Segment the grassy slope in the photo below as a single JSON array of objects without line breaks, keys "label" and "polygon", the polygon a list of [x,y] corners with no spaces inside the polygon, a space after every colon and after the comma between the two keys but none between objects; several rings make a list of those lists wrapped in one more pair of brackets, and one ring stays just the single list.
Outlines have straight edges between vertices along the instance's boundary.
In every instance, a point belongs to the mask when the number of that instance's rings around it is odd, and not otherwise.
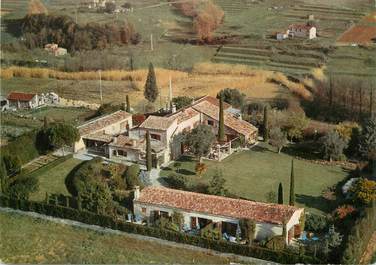
[{"label": "grassy slope", "polygon": [[[187,176],[192,182],[203,181],[208,182],[216,172],[221,172],[226,181],[226,187],[233,193],[246,198],[258,201],[265,201],[267,192],[273,191],[277,193],[279,183],[282,182],[284,190],[284,201],[288,203],[289,191],[289,184],[291,163],[292,157],[286,154],[278,154],[273,151],[262,148],[256,147],[251,151],[247,151],[235,154],[231,156],[219,163],[210,161],[204,162],[210,167],[201,180],[195,175],[194,171],[195,161],[189,161],[182,162],[182,170],[179,171]],[[322,191],[328,187],[336,184],[345,178],[347,174],[341,168],[333,166],[323,166],[299,160],[295,160],[295,180],[296,200],[298,204],[314,211],[322,211],[326,212],[330,211],[332,205],[321,196]],[[172,170],[163,170],[162,175],[172,174]]]},{"label": "grassy slope", "polygon": [[76,264],[83,263],[100,264],[104,263],[115,264],[123,263],[132,264],[160,263],[171,263],[190,264],[194,263],[207,264],[216,264],[229,263],[229,260],[215,256],[206,253],[164,246],[151,242],[135,240],[126,236],[102,234],[84,229],[71,227],[67,225],[58,224],[29,217],[21,216],[16,214],[0,213],[0,233],[1,237],[0,246],[0,261],[7,263],[47,263],[62,264],[71,263]]},{"label": "grassy slope", "polygon": [[65,179],[66,177],[74,167],[81,163],[82,161],[72,158],[58,165],[52,169],[38,176],[39,184],[39,190],[31,195],[29,199],[34,200],[41,201],[45,199],[46,192],[59,194],[70,195],[66,188],[65,183]]}]

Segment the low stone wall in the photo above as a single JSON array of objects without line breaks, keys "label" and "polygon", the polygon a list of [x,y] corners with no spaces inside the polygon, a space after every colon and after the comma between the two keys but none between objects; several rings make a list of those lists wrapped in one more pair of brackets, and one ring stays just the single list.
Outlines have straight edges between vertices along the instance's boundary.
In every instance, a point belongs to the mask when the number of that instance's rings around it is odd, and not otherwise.
[{"label": "low stone wall", "polygon": [[86,101],[76,100],[70,99],[60,98],[59,106],[60,105],[64,107],[82,107],[87,108],[93,110],[97,110],[100,106],[100,104],[92,103],[84,102]]}]

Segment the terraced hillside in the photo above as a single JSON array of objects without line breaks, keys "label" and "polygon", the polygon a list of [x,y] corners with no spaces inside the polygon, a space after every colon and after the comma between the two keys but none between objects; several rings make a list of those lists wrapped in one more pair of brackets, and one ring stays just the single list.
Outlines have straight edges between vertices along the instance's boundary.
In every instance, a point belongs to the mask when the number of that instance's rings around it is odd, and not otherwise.
[{"label": "terraced hillside", "polygon": [[[230,44],[219,47],[212,60],[213,62],[224,63],[244,64],[263,69],[278,71],[297,76],[310,74],[314,68],[322,67],[331,61],[331,66],[339,66],[330,70],[340,72],[340,65],[343,61],[337,61],[338,54],[336,55],[335,41],[341,34],[364,17],[367,12],[362,6],[357,9],[345,7],[338,3],[324,4],[315,4],[311,1],[307,0],[292,3],[284,0],[276,1],[239,0],[233,1],[215,0],[225,11],[225,21],[221,33],[231,33],[237,35],[242,42],[238,44]],[[318,29],[318,37],[313,40],[298,38],[279,41],[275,40],[275,33],[286,29],[291,23],[307,23],[309,15],[313,15]],[[353,71],[360,69],[356,67]],[[359,60],[367,59],[363,57]]]}]

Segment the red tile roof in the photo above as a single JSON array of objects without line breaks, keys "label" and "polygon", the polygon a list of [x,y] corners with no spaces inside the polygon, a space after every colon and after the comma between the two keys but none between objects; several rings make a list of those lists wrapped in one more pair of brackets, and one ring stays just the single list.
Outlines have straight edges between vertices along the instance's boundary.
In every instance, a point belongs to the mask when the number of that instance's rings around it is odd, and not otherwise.
[{"label": "red tile roof", "polygon": [[195,111],[193,108],[189,107],[178,111],[178,112],[172,114],[167,117],[171,117],[179,119],[177,120],[178,124],[179,124],[192,118],[199,114],[199,112]]},{"label": "red tile roof", "polygon": [[[195,101],[193,104],[194,105],[201,102],[206,101],[218,107],[219,107],[220,104],[218,99],[214,97],[210,96],[205,96]],[[231,105],[225,102],[223,102],[224,111],[225,110],[232,107],[231,106]]]},{"label": "red tile roof", "polygon": [[107,127],[114,124],[131,117],[131,114],[121,110],[118,111],[111,114],[100,117],[90,121],[78,127],[79,132],[81,136],[82,136],[94,133]]},{"label": "red tile roof", "polygon": [[[226,126],[245,136],[252,134],[257,131],[257,128],[251,124],[243,120],[241,120],[235,117],[231,114],[226,112],[224,112],[224,118],[225,126]],[[208,101],[202,101],[192,106],[194,109],[208,116],[213,119],[218,121],[219,119],[219,107],[216,105]]]},{"label": "red tile roof", "polygon": [[295,207],[286,205],[264,203],[251,201],[197,193],[178,190],[161,187],[146,187],[140,192],[140,197],[134,202],[153,205],[193,212],[238,219],[246,218],[259,222],[278,224],[282,224],[284,220],[289,221],[294,213],[300,209]]},{"label": "red tile roof", "polygon": [[292,24],[290,25],[289,25],[288,29],[291,30],[298,29],[305,30],[309,30],[315,26],[304,24]]},{"label": "red tile roof", "polygon": [[8,95],[7,99],[9,100],[22,101],[31,101],[36,95],[37,94],[26,93],[16,92],[12,92]]},{"label": "red tile roof", "polygon": [[139,127],[140,128],[148,129],[161,130],[165,130],[169,129],[172,124],[174,123],[175,119],[175,118],[166,117],[158,116],[154,116],[150,115]]}]

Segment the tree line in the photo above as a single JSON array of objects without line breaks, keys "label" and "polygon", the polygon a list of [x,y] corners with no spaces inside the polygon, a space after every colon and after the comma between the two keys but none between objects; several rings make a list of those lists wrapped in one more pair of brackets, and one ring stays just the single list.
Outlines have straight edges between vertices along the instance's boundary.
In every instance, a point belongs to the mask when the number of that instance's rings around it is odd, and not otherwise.
[{"label": "tree line", "polygon": [[114,45],[136,44],[140,42],[141,37],[135,30],[133,25],[127,21],[118,21],[101,25],[97,23],[89,23],[83,26],[76,23],[68,16],[62,16],[39,14],[28,15],[23,18],[21,22],[21,28],[26,46],[31,49],[43,46],[48,43],[55,43],[62,47],[67,48],[70,52],[86,50],[101,49]]}]

